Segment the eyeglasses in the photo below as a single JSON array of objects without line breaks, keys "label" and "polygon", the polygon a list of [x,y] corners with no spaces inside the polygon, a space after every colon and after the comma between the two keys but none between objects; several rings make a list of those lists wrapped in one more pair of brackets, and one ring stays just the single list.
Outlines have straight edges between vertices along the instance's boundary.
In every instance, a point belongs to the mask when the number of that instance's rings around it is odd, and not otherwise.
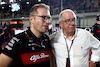
[{"label": "eyeglasses", "polygon": [[61,21],[67,23],[67,24],[71,24],[69,23],[74,22],[75,24],[75,18],[71,18],[73,19],[68,19],[64,21]]},{"label": "eyeglasses", "polygon": [[36,16],[41,17],[45,22],[48,18],[49,21],[51,21],[51,18],[47,16],[41,16],[37,15],[33,15],[31,16]]}]

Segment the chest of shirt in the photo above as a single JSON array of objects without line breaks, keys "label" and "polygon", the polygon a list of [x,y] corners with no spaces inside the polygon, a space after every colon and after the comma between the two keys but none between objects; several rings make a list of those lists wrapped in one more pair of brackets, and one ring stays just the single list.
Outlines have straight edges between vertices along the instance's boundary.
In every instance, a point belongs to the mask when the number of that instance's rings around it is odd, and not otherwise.
[{"label": "chest of shirt", "polygon": [[[87,40],[85,37],[81,38],[82,37],[76,37],[78,38],[74,38],[76,39],[74,40],[71,48],[70,51],[70,55],[77,56],[86,56],[84,55],[88,54],[89,50],[90,50],[88,38]],[[54,48],[55,52],[57,56],[65,57],[68,56],[68,51],[69,49],[66,47],[69,46],[70,48],[72,41],[65,41],[63,37],[62,38],[58,38],[58,41],[52,44]],[[85,39],[85,40],[84,41],[84,39]]]},{"label": "chest of shirt", "polygon": [[50,45],[48,41],[46,40],[45,42],[45,40],[41,42],[37,41],[29,40],[29,42],[28,40],[26,44],[26,42],[22,42],[24,43],[19,46],[22,48],[19,48],[19,52],[20,50],[19,54],[21,55],[19,55],[23,65],[29,65],[36,64],[36,65],[41,63],[41,62],[45,63],[44,62],[49,60],[50,58],[50,46],[48,45]]}]

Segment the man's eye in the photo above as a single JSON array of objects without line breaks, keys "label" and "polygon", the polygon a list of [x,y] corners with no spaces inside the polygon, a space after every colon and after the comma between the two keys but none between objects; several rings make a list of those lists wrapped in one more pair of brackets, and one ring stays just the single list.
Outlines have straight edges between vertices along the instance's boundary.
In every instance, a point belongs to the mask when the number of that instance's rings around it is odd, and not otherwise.
[{"label": "man's eye", "polygon": [[47,16],[42,16],[43,19],[47,18],[45,17]]},{"label": "man's eye", "polygon": [[75,17],[74,19],[71,20],[74,21],[75,21]]},{"label": "man's eye", "polygon": [[71,20],[69,19],[67,20],[65,21],[68,22]]}]

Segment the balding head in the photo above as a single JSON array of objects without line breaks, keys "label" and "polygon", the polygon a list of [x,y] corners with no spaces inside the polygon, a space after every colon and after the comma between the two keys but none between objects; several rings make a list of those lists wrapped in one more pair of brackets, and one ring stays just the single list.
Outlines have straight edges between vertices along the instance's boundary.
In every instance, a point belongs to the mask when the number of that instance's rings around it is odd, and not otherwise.
[{"label": "balding head", "polygon": [[63,21],[63,16],[62,15],[67,12],[70,13],[70,12],[74,15],[75,19],[75,23],[77,20],[77,18],[75,14],[72,10],[68,9],[64,10],[59,14],[59,22]]}]

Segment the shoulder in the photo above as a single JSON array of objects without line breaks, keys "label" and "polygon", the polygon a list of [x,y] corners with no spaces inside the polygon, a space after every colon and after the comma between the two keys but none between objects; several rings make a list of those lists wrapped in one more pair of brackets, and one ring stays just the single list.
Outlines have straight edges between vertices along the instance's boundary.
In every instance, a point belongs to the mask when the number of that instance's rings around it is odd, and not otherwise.
[{"label": "shoulder", "polygon": [[77,29],[77,34],[80,35],[84,36],[92,34],[89,32],[91,31],[88,31],[84,29]]},{"label": "shoulder", "polygon": [[88,32],[86,31],[88,30],[84,29],[77,28],[76,30],[79,32]]},{"label": "shoulder", "polygon": [[43,34],[44,39],[45,38],[49,38],[49,36],[45,34]]},{"label": "shoulder", "polygon": [[53,33],[49,36],[50,40],[53,39],[55,39],[62,35],[62,30],[60,30],[58,31]]},{"label": "shoulder", "polygon": [[96,27],[100,24],[95,23],[92,27]]},{"label": "shoulder", "polygon": [[14,36],[15,38],[22,39],[26,36],[25,33],[26,32],[21,32],[23,33],[20,33]]},{"label": "shoulder", "polygon": [[14,43],[18,43],[25,42],[29,39],[28,38],[25,33],[27,31],[24,31],[18,34],[13,37],[12,38],[10,41],[10,42],[14,40],[15,41],[17,41]]},{"label": "shoulder", "polygon": [[14,36],[14,37],[22,39],[26,37],[26,35],[29,30],[27,29],[25,29],[19,32],[19,33]]},{"label": "shoulder", "polygon": [[15,41],[18,43],[18,42],[22,42],[25,38],[26,36],[24,32],[20,33],[16,35],[13,37],[12,38],[10,41],[10,42]]},{"label": "shoulder", "polygon": [[7,51],[11,50],[9,51],[14,51],[15,49],[19,49],[19,47],[27,42],[28,40],[27,41],[28,37],[27,39],[24,32],[23,32],[21,33],[20,33],[11,38],[7,45],[6,44],[5,48]]}]

